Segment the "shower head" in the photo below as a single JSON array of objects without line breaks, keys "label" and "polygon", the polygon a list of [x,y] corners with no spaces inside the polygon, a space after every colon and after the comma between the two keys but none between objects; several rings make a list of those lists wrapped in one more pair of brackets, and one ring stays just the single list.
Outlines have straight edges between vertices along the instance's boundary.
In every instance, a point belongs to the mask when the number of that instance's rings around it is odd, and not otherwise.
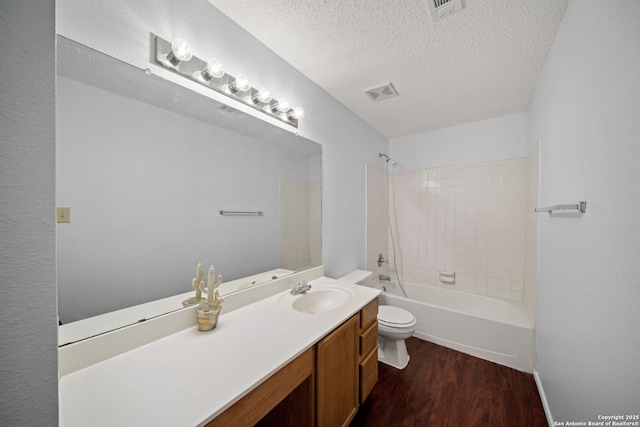
[{"label": "shower head", "polygon": [[397,162],[386,154],[382,153],[379,153],[379,157],[382,158],[383,156],[386,160],[384,161],[387,163],[391,163],[392,166],[394,166],[398,163]]}]

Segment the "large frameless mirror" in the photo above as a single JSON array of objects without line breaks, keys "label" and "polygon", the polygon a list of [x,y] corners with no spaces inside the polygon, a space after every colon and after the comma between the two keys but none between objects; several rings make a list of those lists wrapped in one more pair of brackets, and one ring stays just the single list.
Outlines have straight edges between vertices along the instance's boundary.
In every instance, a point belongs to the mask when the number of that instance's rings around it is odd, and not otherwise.
[{"label": "large frameless mirror", "polygon": [[[58,35],[56,191],[57,207],[69,208],[57,228],[58,300],[60,322],[68,331],[80,322],[99,324],[102,332],[181,308],[182,294],[192,292],[191,283],[198,261],[207,269],[212,263],[225,280],[219,291],[224,295],[320,264],[321,206],[321,146],[202,95]],[[61,333],[61,345],[83,338],[77,335]]]}]

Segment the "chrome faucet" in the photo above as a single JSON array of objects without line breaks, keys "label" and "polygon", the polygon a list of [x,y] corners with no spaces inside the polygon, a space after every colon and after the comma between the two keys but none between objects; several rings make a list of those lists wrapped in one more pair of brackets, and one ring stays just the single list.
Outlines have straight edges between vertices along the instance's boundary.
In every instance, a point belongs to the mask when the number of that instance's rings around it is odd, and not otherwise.
[{"label": "chrome faucet", "polygon": [[298,295],[302,294],[311,289],[311,285],[308,284],[306,280],[303,280],[302,283],[292,284],[290,295]]},{"label": "chrome faucet", "polygon": [[386,275],[379,275],[379,280],[382,281],[391,281],[391,280],[390,276]]}]

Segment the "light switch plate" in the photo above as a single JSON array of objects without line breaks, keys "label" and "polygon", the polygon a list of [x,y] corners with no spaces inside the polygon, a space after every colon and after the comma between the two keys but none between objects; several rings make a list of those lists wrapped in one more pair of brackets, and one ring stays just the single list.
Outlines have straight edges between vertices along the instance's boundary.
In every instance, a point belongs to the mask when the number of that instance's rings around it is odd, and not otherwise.
[{"label": "light switch plate", "polygon": [[57,207],[57,223],[70,223],[70,207]]}]

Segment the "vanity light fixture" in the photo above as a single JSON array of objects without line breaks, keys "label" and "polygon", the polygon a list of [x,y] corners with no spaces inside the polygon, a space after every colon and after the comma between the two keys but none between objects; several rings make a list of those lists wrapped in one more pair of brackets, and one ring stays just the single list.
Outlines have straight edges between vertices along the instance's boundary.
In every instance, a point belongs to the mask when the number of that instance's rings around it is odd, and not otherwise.
[{"label": "vanity light fixture", "polygon": [[248,75],[240,74],[235,77],[225,72],[221,62],[216,57],[205,61],[193,55],[190,43],[183,39],[176,39],[171,43],[157,36],[152,34],[152,56],[156,63],[181,76],[203,85],[217,92],[253,108],[271,117],[298,128],[299,120],[303,118],[305,113],[302,107],[291,108],[288,100],[283,98],[279,100],[273,99],[270,90],[264,87],[259,90],[252,87]]}]

